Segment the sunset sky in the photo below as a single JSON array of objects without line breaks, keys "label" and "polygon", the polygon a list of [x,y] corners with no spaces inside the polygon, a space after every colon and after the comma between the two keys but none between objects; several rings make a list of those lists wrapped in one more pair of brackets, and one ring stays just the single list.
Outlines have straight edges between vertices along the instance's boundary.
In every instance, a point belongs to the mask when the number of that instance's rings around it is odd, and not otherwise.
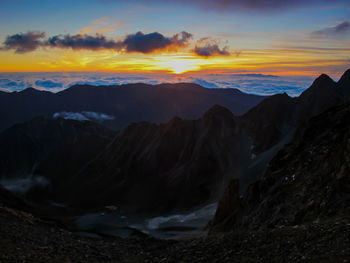
[{"label": "sunset sky", "polygon": [[258,0],[225,0],[211,1],[207,0],[129,1],[107,0],[36,0],[0,0],[0,72],[68,72],[75,71],[180,74],[194,71],[198,74],[208,74],[257,73],[279,75],[294,75],[315,76],[323,72],[336,78],[350,67],[350,1],[338,1],[296,0],[286,6],[285,1],[271,0],[264,1]]}]

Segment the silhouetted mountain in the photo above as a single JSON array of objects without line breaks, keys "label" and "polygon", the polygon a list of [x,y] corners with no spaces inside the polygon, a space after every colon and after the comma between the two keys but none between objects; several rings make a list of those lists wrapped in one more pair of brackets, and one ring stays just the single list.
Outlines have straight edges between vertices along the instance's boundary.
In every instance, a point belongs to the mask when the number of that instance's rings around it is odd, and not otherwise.
[{"label": "silhouetted mountain", "polygon": [[75,190],[71,191],[74,195],[71,199],[76,201],[76,205],[84,206],[99,205],[111,203],[133,207],[139,210],[169,210],[177,208],[186,209],[216,199],[219,191],[234,169],[240,165],[249,155],[248,137],[239,132],[236,119],[229,110],[220,106],[213,106],[200,120],[184,120],[176,117],[167,123],[158,125],[146,122],[135,123],[130,125],[117,136],[107,148],[69,183]]},{"label": "silhouetted mountain", "polygon": [[242,231],[283,226],[303,224],[317,220],[324,220],[350,215],[350,199],[349,195],[350,187],[349,158],[350,152],[349,147],[350,129],[350,103],[332,108],[319,116],[311,119],[301,139],[295,140],[290,144],[284,147],[271,161],[263,178],[250,186],[245,197],[240,199],[236,180],[231,183],[219,205],[216,215],[212,223],[212,231],[221,230],[229,230]]},{"label": "silhouetted mountain", "polygon": [[157,123],[169,121],[172,117],[177,116],[187,119],[197,119],[213,105],[218,104],[226,107],[236,114],[242,114],[261,101],[265,97],[242,93],[238,90],[234,89],[207,89],[195,84],[186,83],[151,85],[139,83],[116,86],[104,86],[76,85],[55,94],[50,92],[37,90],[29,88],[20,92],[7,93],[3,92],[0,93],[0,130],[4,129],[16,123],[21,122],[28,121],[36,116],[44,116],[50,118],[56,113],[63,112],[81,112],[85,111],[102,113],[110,115],[114,118],[107,120],[102,120],[106,126],[115,129],[121,129],[131,122],[144,121],[148,121]]},{"label": "silhouetted mountain", "polygon": [[295,120],[295,114],[297,106],[294,99],[290,97],[285,93],[272,96],[264,100],[245,114],[242,118],[243,125],[254,142],[254,152],[259,153],[263,152],[279,142],[287,134],[292,131],[293,127],[296,125]]},{"label": "silhouetted mountain", "polygon": [[347,70],[338,83],[334,82],[329,76],[323,74],[316,79],[309,88],[302,93],[299,97],[292,98],[285,94],[278,94],[264,100],[245,114],[242,117],[243,124],[254,141],[254,152],[259,153],[263,152],[280,142],[284,137],[289,136],[299,127],[306,124],[309,119],[331,107],[346,102],[350,97],[350,92],[347,96],[342,90],[346,90],[350,85],[349,77],[345,77],[350,74]]},{"label": "silhouetted mountain", "polygon": [[338,82],[336,87],[339,93],[343,95],[345,97],[350,97],[350,69],[348,69],[342,76]]}]

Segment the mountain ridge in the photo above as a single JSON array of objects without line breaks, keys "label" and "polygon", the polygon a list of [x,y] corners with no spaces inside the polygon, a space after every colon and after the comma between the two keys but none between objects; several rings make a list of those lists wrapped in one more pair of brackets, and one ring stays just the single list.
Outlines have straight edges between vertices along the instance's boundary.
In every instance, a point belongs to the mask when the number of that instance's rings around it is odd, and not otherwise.
[{"label": "mountain ridge", "polygon": [[221,89],[215,90],[205,88],[197,84],[189,83],[161,84],[155,85],[140,83],[135,84],[131,84],[104,86],[81,85],[81,84],[74,85],[67,89],[56,93],[29,88],[19,92],[1,93],[0,100],[0,131],[18,122],[28,121],[35,116],[42,115],[48,118],[52,117],[54,113],[64,112],[76,112],[89,111],[107,114],[113,117],[113,119],[98,121],[108,127],[117,130],[124,128],[130,123],[144,120],[159,123],[169,121],[173,116],[177,116],[187,119],[194,119],[198,118],[208,110],[213,105],[218,104],[227,107],[236,114],[241,114],[257,104],[265,97],[262,96],[246,94],[234,89]]}]

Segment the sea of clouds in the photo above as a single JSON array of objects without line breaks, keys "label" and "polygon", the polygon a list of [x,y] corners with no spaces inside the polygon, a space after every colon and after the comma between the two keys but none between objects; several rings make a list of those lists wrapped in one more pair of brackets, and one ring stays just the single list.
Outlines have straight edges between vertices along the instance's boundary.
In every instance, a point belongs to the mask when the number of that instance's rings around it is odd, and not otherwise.
[{"label": "sea of clouds", "polygon": [[108,85],[117,85],[129,83],[139,83],[158,84],[168,82],[172,83],[181,82],[190,82],[199,84],[207,88],[236,88],[244,92],[262,95],[269,95],[286,92],[289,96],[297,96],[312,84],[313,78],[308,76],[280,76],[257,74],[209,74],[205,75],[197,74],[172,75],[168,74],[153,74],[109,73],[72,72],[60,72],[56,73],[0,73],[0,90],[9,92],[22,90],[31,87],[41,90],[45,90],[53,92],[59,92],[75,84]]}]

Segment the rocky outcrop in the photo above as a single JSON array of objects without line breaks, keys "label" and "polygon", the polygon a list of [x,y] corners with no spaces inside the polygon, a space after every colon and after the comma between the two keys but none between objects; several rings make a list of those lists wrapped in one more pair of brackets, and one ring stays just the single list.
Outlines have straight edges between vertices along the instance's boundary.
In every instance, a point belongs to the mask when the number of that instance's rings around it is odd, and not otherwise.
[{"label": "rocky outcrop", "polygon": [[[217,222],[213,220],[212,232],[228,229],[238,231],[242,231],[271,228],[278,226],[303,224],[317,220],[322,220],[350,215],[350,178],[349,174],[350,164],[350,103],[333,108],[320,115],[311,119],[304,132],[303,137],[286,146],[273,158],[268,167],[263,178],[249,187],[245,196],[238,202],[236,193],[230,194],[231,198],[224,197],[218,208],[218,212],[224,210],[226,217]],[[225,220],[228,220],[226,225],[219,224]],[[237,209],[242,209],[243,213],[237,213]]]},{"label": "rocky outcrop", "polygon": [[321,113],[329,108],[343,103],[350,99],[350,91],[348,94],[346,90],[350,90],[350,70],[347,70],[337,84],[330,77],[325,74],[320,75],[307,90],[306,90],[298,97],[293,98],[284,93],[272,96],[264,100],[255,107],[242,116],[242,122],[248,133],[252,138],[254,142],[254,147],[253,152],[258,154],[264,152],[280,142],[286,137],[294,133],[296,129],[304,126],[311,117]]}]

